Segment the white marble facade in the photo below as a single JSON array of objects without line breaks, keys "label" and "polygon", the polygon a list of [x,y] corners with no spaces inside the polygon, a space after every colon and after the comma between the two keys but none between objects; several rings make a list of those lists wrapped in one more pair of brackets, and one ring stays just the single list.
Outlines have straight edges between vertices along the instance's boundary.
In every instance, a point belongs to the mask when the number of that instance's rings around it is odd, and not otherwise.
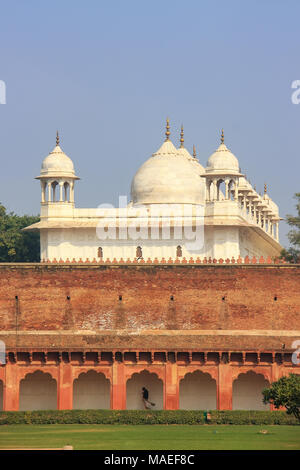
[{"label": "white marble facade", "polygon": [[166,139],[162,145],[139,169],[132,180],[131,189],[131,201],[125,207],[105,209],[80,209],[75,207],[74,196],[74,183],[79,179],[75,174],[73,162],[60,148],[58,135],[55,148],[43,161],[39,178],[41,185],[41,220],[25,230],[39,230],[41,239],[41,260],[103,260],[143,258],[147,259],[204,257],[223,258],[278,256],[281,250],[278,227],[280,219],[277,206],[266,193],[266,188],[263,196],[259,195],[241,172],[238,160],[225,145],[223,131],[219,148],[210,156],[205,169],[199,162],[194,151],[193,156],[184,148],[183,129],[181,133],[180,146],[177,150],[170,139],[169,123],[167,122]]}]

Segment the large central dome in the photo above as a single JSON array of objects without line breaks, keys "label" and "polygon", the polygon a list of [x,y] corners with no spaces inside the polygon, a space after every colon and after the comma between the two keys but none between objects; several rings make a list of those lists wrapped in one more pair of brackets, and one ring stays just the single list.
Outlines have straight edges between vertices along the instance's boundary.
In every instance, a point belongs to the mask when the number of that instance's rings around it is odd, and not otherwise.
[{"label": "large central dome", "polygon": [[199,165],[195,165],[192,158],[188,152],[179,152],[168,138],[156,153],[153,154],[138,170],[133,179],[131,187],[131,196],[133,204],[204,204],[205,200],[205,184],[204,179],[200,177]]}]

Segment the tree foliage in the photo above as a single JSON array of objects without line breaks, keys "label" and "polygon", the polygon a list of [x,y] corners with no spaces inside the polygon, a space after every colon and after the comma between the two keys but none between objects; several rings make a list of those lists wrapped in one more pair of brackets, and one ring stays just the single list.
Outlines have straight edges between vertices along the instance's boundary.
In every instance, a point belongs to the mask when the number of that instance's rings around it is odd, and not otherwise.
[{"label": "tree foliage", "polygon": [[300,422],[300,375],[295,374],[291,373],[289,376],[280,378],[277,382],[273,382],[270,387],[263,390],[263,401],[265,404],[269,403],[274,404],[275,408],[285,407],[288,414],[293,414]]},{"label": "tree foliage", "polygon": [[6,208],[0,204],[0,262],[40,262],[40,248],[39,233],[35,232],[28,232],[22,231],[23,228],[39,221],[39,216],[27,216],[29,215],[19,216],[12,212],[7,213]]},{"label": "tree foliage", "polygon": [[291,246],[288,250],[282,250],[281,255],[286,261],[293,263],[299,262],[300,256],[300,193],[296,193],[294,197],[297,201],[296,208],[298,213],[299,214],[295,216],[291,215],[287,215],[286,218],[287,223],[292,227],[295,227],[289,231],[288,236]]}]

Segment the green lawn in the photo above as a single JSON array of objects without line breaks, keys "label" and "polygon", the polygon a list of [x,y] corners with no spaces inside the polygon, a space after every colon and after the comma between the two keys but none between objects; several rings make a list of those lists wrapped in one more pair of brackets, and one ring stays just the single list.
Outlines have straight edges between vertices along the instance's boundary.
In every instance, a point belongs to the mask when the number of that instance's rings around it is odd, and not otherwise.
[{"label": "green lawn", "polygon": [[[266,449],[291,450],[300,449],[300,426],[291,426],[221,425],[135,425],[82,425],[6,425],[0,426],[0,449],[25,448],[61,448],[65,445],[70,444],[77,450],[81,449],[128,450],[205,450],[262,450]],[[259,433],[262,430],[268,430],[266,434]]]}]

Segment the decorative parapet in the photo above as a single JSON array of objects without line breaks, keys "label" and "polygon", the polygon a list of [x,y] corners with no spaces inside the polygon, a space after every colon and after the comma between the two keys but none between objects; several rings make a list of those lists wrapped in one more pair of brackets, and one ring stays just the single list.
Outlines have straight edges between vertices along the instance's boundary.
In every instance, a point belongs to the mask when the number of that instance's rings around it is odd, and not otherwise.
[{"label": "decorative parapet", "polygon": [[265,258],[262,256],[259,258],[246,256],[245,258],[240,257],[236,258],[228,258],[224,259],[222,258],[218,259],[209,257],[199,258],[200,257],[186,259],[185,257],[179,258],[171,258],[167,259],[163,257],[159,260],[156,256],[154,259],[148,258],[146,260],[142,258],[137,260],[137,258],[124,260],[123,258],[118,259],[114,258],[112,260],[108,258],[96,260],[94,257],[91,261],[88,257],[85,261],[81,258],[77,259],[73,258],[71,261],[68,257],[66,260],[53,258],[53,259],[42,260],[41,263],[46,264],[81,264],[118,265],[125,265],[129,264],[142,265],[144,264],[149,265],[158,265],[162,264],[166,265],[171,264],[181,264],[185,265],[196,264],[220,264],[218,265],[240,264],[250,265],[257,264],[291,264],[277,257],[273,257],[269,256]]}]

